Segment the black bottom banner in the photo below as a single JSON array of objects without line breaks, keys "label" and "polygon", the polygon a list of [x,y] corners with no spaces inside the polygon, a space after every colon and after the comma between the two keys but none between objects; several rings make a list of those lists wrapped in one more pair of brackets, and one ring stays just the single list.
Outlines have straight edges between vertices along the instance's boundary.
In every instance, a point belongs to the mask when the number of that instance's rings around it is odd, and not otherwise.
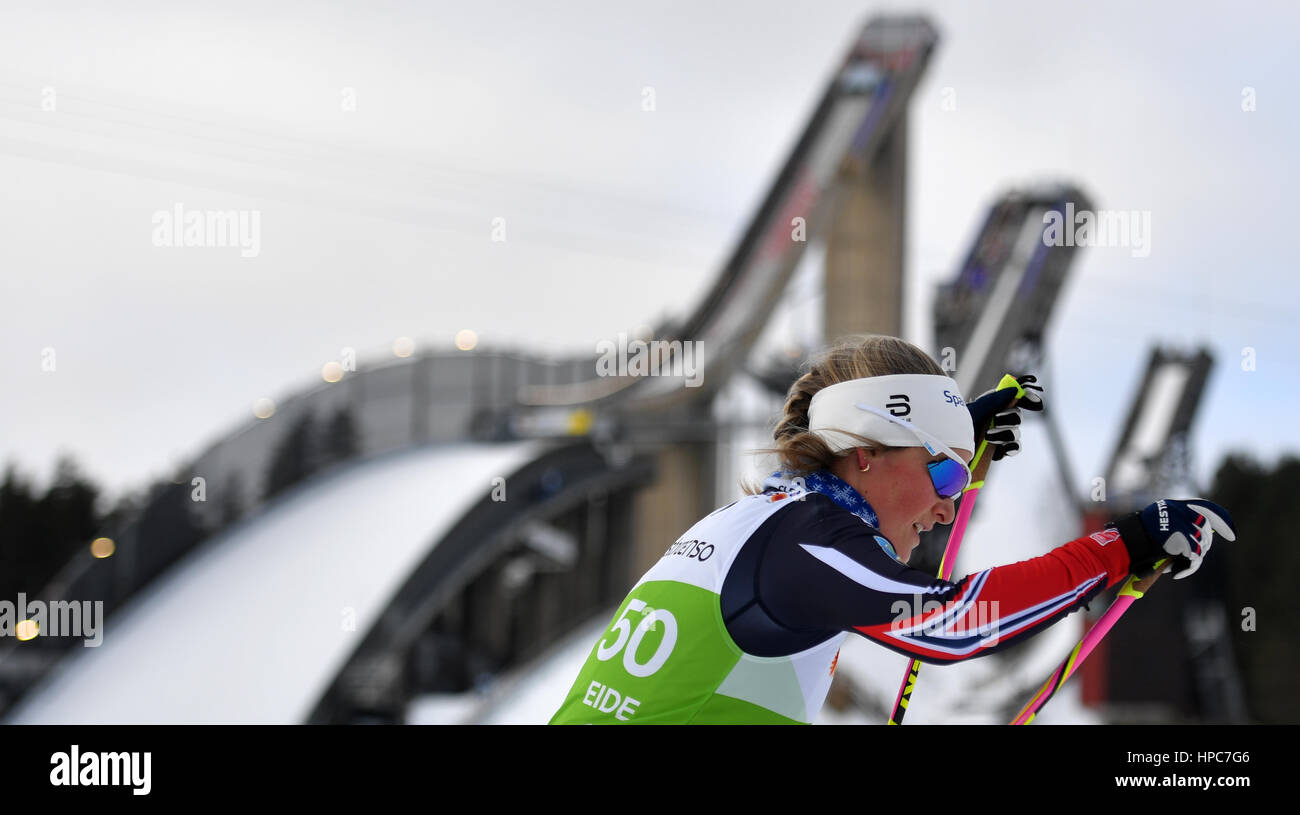
[{"label": "black bottom banner", "polygon": [[647,798],[656,797],[654,780],[678,779],[658,794],[683,787],[682,772],[733,801],[750,791],[760,797],[837,777],[844,781],[833,798],[849,800],[865,793],[857,782],[888,782],[890,791],[911,789],[931,795],[1007,795],[1094,796],[1101,794],[1176,796],[1191,791],[1230,798],[1291,789],[1286,728],[1260,727],[903,727],[708,728],[229,726],[12,726],[0,728],[0,773],[6,805],[22,802],[147,805],[151,802],[194,806],[261,801],[319,802],[345,808],[416,796],[422,806],[470,801],[497,806],[512,800],[549,804],[558,796],[583,796],[614,783],[644,790]]}]

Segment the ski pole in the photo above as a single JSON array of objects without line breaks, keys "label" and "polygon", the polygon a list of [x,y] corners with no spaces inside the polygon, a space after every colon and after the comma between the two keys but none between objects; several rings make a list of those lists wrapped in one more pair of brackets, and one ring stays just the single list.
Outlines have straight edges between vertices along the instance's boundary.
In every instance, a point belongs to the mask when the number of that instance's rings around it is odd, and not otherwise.
[{"label": "ski pole", "polygon": [[[950,577],[956,561],[959,548],[977,496],[984,484],[992,458],[984,456],[988,443],[985,438],[980,444],[972,462],[972,482],[963,493],[960,507],[947,545],[939,566],[938,578],[946,580]],[[922,664],[920,660],[914,658],[909,665],[899,689],[888,724],[893,725],[901,724],[907,710]],[[1026,393],[1014,376],[1007,374],[999,382],[996,391],[1013,386],[1017,391],[1016,398],[1009,407],[1013,406]]]},{"label": "ski pole", "polygon": [[1155,573],[1141,580],[1135,574],[1129,577],[1110,606],[1098,621],[1084,636],[1038,691],[1012,721],[1011,725],[1028,725],[1055,693],[1078,668],[1101,640],[1135,601],[1141,598],[1161,574],[1166,560],[1162,559],[1155,564]]}]

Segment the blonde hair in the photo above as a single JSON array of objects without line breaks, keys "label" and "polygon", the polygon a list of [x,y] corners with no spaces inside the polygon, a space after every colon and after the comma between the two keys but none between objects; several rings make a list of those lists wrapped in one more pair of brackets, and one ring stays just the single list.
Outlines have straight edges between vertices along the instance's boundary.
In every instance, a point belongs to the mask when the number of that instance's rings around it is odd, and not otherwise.
[{"label": "blonde hair", "polygon": [[[851,335],[839,339],[827,348],[810,356],[801,367],[802,374],[790,387],[781,416],[774,430],[775,446],[757,452],[775,454],[783,471],[792,474],[803,474],[830,469],[836,460],[850,452],[834,453],[822,438],[808,431],[809,418],[808,413],[812,397],[823,388],[849,380],[896,374],[919,374],[946,375],[937,363],[920,348],[899,338],[885,335]],[[886,451],[889,447],[875,440],[849,433],[862,442],[862,446]],[[753,485],[742,484],[747,493],[757,492]]]}]

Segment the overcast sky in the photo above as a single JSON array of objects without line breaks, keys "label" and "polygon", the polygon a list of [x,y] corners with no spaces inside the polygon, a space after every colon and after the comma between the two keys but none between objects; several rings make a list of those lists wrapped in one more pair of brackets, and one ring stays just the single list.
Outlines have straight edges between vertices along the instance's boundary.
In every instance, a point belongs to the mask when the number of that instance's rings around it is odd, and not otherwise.
[{"label": "overcast sky", "polygon": [[[1268,458],[1300,448],[1293,407],[1300,394],[1300,291],[1293,250],[1300,116],[1295,44],[1300,8],[1292,4],[968,3],[663,3],[271,3],[0,4],[0,388],[0,458],[46,478],[58,451],[69,451],[113,493],[161,475],[246,419],[258,397],[281,398],[319,381],[321,365],[351,346],[363,362],[384,358],[396,336],[449,350],[456,330],[474,328],[483,346],[594,353],[597,342],[691,308],[713,277],[862,21],[879,10],[925,10],[943,38],[911,106],[907,337],[928,347],[932,287],[953,274],[990,202],[1009,186],[1056,178],[1080,184],[1102,208],[1151,212],[1150,255],[1119,248],[1084,249],[1056,308],[1048,383],[1081,483],[1104,467],[1152,343],[1206,344],[1218,359],[1195,431],[1195,456],[1203,479],[1227,449],[1247,449]],[[155,247],[153,214],[183,207],[260,211],[260,249]],[[491,241],[493,218],[505,218],[507,241]],[[1242,370],[1244,348],[1254,349],[1256,370]],[[655,110],[642,110],[645,87],[654,89]],[[56,370],[43,370],[44,349],[54,349]]]}]

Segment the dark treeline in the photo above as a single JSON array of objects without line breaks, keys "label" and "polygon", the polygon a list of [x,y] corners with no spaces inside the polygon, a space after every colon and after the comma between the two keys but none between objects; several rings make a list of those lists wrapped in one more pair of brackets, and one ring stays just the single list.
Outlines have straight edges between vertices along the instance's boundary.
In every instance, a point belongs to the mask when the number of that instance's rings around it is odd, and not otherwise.
[{"label": "dark treeline", "polygon": [[3,481],[0,485],[0,598],[15,598],[19,591],[32,592],[45,586],[78,550],[86,548],[99,533],[103,517],[95,511],[100,489],[82,476],[72,458],[63,455],[57,462],[53,481],[43,493],[11,464],[6,467]]},{"label": "dark treeline", "polygon": [[1241,670],[1247,706],[1254,722],[1300,724],[1300,651],[1296,647],[1300,613],[1289,582],[1300,568],[1300,540],[1291,525],[1291,489],[1300,477],[1300,458],[1285,456],[1271,469],[1244,455],[1228,455],[1217,470],[1210,498],[1231,511],[1237,530],[1236,542],[1214,540],[1211,559],[1220,547],[1227,574],[1224,602],[1238,664]]},{"label": "dark treeline", "polygon": [[[43,491],[12,464],[7,465],[0,486],[0,598],[15,598],[20,591],[34,599],[74,557],[91,557],[89,546],[95,538],[103,536],[119,541],[130,526],[134,550],[130,591],[148,581],[202,539],[239,520],[251,507],[245,505],[242,481],[237,473],[230,476],[218,492],[219,510],[206,526],[195,510],[189,474],[171,481],[159,478],[143,490],[125,495],[110,507],[100,507],[101,489],[81,473],[71,457],[60,457],[51,484]],[[341,410],[319,424],[308,415],[291,425],[280,439],[263,478],[263,499],[271,498],[320,471],[354,456],[359,448],[354,420],[346,410]]]}]

